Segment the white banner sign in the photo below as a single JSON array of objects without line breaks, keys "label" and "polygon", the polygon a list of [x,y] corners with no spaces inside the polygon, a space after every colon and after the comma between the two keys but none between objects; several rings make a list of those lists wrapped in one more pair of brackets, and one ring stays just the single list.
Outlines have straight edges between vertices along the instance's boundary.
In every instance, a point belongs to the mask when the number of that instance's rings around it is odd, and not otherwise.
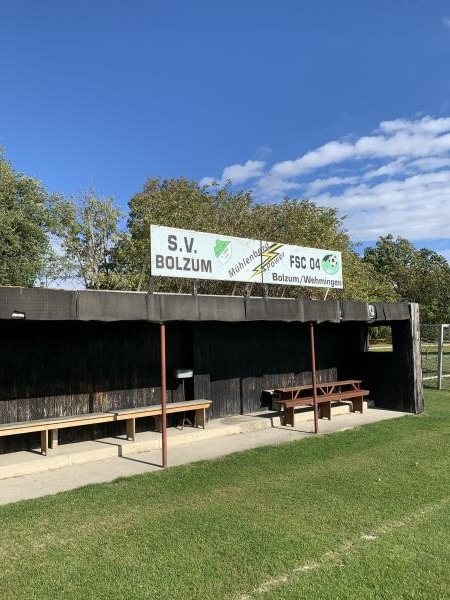
[{"label": "white banner sign", "polygon": [[341,252],[336,251],[308,248],[277,243],[226,236],[151,225],[151,272],[153,276],[159,276],[255,283],[260,283],[333,288],[343,288]]}]

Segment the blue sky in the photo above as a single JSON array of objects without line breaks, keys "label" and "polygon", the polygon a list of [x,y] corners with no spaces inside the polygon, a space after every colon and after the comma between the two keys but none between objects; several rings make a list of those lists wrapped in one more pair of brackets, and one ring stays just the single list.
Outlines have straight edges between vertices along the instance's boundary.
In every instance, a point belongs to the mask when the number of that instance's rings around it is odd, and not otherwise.
[{"label": "blue sky", "polygon": [[437,0],[271,1],[123,1],[0,0],[0,143],[16,168],[42,180],[47,189],[71,195],[93,184],[101,195],[113,195],[123,207],[149,176],[186,177],[205,182],[232,179],[237,186],[254,190],[257,201],[278,202],[284,194],[339,208],[353,239],[368,243],[386,233],[401,235],[450,255],[450,3]]}]

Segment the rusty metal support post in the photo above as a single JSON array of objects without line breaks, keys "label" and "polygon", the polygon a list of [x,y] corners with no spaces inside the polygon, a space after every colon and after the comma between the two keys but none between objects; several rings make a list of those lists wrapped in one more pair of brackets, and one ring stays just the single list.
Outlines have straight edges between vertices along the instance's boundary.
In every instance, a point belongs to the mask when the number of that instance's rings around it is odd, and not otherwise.
[{"label": "rusty metal support post", "polygon": [[161,416],[162,448],[162,464],[163,468],[167,467],[167,440],[166,395],[166,332],[165,323],[160,323],[160,336],[161,370],[161,400],[162,412]]},{"label": "rusty metal support post", "polygon": [[310,324],[310,334],[311,354],[312,376],[313,395],[314,407],[314,421],[315,433],[318,434],[318,414],[317,391],[316,368],[315,351],[314,326],[312,322]]}]

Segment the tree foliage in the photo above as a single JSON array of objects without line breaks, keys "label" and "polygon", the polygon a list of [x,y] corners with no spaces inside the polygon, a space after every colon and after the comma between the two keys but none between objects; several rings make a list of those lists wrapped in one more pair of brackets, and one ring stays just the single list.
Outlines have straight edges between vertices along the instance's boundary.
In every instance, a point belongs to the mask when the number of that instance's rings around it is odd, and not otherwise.
[{"label": "tree foliage", "polygon": [[[196,182],[182,178],[174,179],[149,178],[141,191],[130,199],[126,230],[119,227],[123,214],[111,198],[99,198],[93,190],[68,199],[57,195],[49,195],[39,181],[15,171],[4,155],[0,154],[0,285],[30,286],[66,278],[81,279],[87,289],[148,289],[150,282],[149,258],[150,248],[150,225],[155,224],[303,246],[327,248],[341,251],[343,256],[344,290],[325,290],[318,288],[299,288],[270,285],[270,295],[324,298],[346,298],[358,300],[400,300],[420,302],[423,322],[450,322],[450,268],[445,258],[434,251],[424,248],[418,250],[406,239],[389,235],[380,238],[374,248],[367,248],[361,260],[344,227],[345,222],[336,209],[317,206],[314,202],[286,197],[278,204],[255,204],[251,192],[233,191],[230,185],[201,186]],[[244,294],[247,285],[202,280],[199,287],[202,293]],[[192,282],[186,279],[153,278],[153,290],[178,292],[192,290]],[[255,283],[252,287],[252,294],[263,294],[261,286]]]},{"label": "tree foliage", "polygon": [[115,205],[112,198],[98,198],[92,188],[88,191],[70,199],[65,199],[61,197],[54,197],[52,204],[52,231],[59,238],[64,254],[64,269],[66,278],[81,279],[87,289],[111,288],[111,279],[114,279],[114,270],[111,264],[111,254],[120,237],[118,222],[122,215],[122,211]]},{"label": "tree foliage", "polygon": [[425,248],[417,249],[406,239],[398,236],[395,240],[391,234],[380,238],[375,247],[366,249],[364,255],[364,261],[373,267],[377,273],[383,277],[399,300],[417,302],[421,304],[421,320],[428,323],[443,322],[450,322],[450,267],[445,257],[432,250]]},{"label": "tree foliage", "polygon": [[48,223],[49,219],[48,206],[48,195],[41,182],[16,171],[1,152],[0,155],[0,285],[33,286],[36,281],[44,272],[49,258],[52,254],[48,236]]},{"label": "tree foliage", "polygon": [[[231,193],[228,187],[223,188],[214,193],[210,193],[196,182],[185,179],[169,179],[149,178],[141,191],[130,199],[126,232],[119,241],[113,256],[116,278],[116,287],[122,289],[147,289],[149,284],[149,264],[150,224],[156,224],[208,232],[219,232],[230,235],[245,235],[252,202],[251,195],[245,192]],[[160,291],[173,291],[188,290],[190,284],[181,280],[160,278],[155,287]],[[213,294],[221,285],[213,282],[202,282],[202,290]]]},{"label": "tree foliage", "polygon": [[[343,221],[335,209],[317,206],[309,201],[286,198],[279,204],[263,205],[254,203],[250,192],[233,192],[229,186],[202,187],[197,182],[184,179],[166,179],[150,178],[141,191],[130,199],[126,234],[120,239],[113,256],[116,288],[124,289],[146,289],[149,284],[149,234],[150,224],[155,224],[224,234],[296,245],[329,248],[343,252],[345,289],[326,292],[322,289],[302,288],[300,293],[305,297],[323,298],[325,292],[329,298],[346,296],[355,299],[391,299],[393,295],[389,286],[384,283],[370,266],[363,265],[343,227]],[[244,293],[246,285],[201,281],[201,293]],[[154,289],[161,291],[189,291],[192,287],[192,282],[180,280],[157,278],[154,283]],[[299,289],[281,286],[270,286],[270,295],[297,295]],[[262,293],[257,283],[252,288],[254,294]]]}]

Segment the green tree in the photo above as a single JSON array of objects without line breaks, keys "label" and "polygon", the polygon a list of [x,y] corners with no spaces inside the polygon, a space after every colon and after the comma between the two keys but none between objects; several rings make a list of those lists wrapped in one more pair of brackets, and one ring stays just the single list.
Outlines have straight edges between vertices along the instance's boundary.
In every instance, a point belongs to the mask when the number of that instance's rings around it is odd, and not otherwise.
[{"label": "green tree", "polygon": [[428,323],[443,322],[448,322],[450,318],[450,267],[445,257],[432,250],[426,248],[416,249],[412,243],[406,239],[401,237],[394,239],[392,234],[379,238],[374,248],[366,248],[364,255],[364,261],[375,269],[385,280],[399,299],[403,301],[418,302],[421,306],[421,320]]},{"label": "green tree", "polygon": [[[151,177],[146,183],[142,191],[132,197],[129,203],[129,215],[126,234],[121,238],[113,254],[116,287],[124,289],[147,289],[149,282],[149,234],[150,224],[156,224],[291,244],[340,250],[343,254],[345,285],[345,291],[302,288],[301,293],[304,297],[323,298],[326,292],[328,298],[346,297],[364,300],[392,299],[393,295],[391,289],[378,275],[374,269],[362,263],[343,227],[343,220],[335,209],[317,206],[313,202],[286,198],[279,204],[263,205],[254,203],[250,192],[233,192],[229,185],[202,187],[197,182],[184,179],[163,180]],[[201,281],[202,293],[244,293],[246,284]],[[160,291],[190,291],[193,283],[185,280],[158,278],[153,286]],[[299,289],[270,285],[270,295],[296,295]],[[254,294],[262,294],[261,286],[255,284],[252,288]]]},{"label": "green tree", "polygon": [[[364,301],[391,300],[396,299],[390,288],[374,270],[364,265],[344,227],[345,219],[339,215],[337,209],[317,206],[314,202],[305,199],[299,200],[286,197],[279,205],[255,205],[252,213],[253,233],[258,237],[261,233],[266,240],[283,242],[294,245],[332,249],[342,252],[344,290],[325,290],[321,288],[301,288],[302,297],[322,299],[345,298]],[[295,295],[299,289],[276,285],[275,295]]]},{"label": "green tree", "polygon": [[51,209],[52,221],[52,230],[59,240],[64,254],[61,260],[66,278],[81,279],[87,289],[92,289],[114,287],[115,275],[112,265],[112,251],[120,238],[119,221],[123,213],[114,203],[112,198],[98,198],[92,188],[88,191],[70,199],[65,199],[61,197],[53,197]]},{"label": "green tree", "polygon": [[[220,232],[231,235],[245,235],[252,202],[251,195],[243,192],[232,193],[228,186],[218,189],[201,186],[196,182],[182,178],[162,180],[158,178],[149,178],[142,191],[133,196],[130,201],[126,235],[122,236],[113,254],[115,270],[115,284],[117,288],[128,289],[147,289],[149,282],[149,263],[150,225],[155,224],[209,232]],[[160,291],[178,291],[189,290],[192,284],[185,281],[170,278],[157,280],[156,287]],[[202,282],[202,292],[218,293],[219,289],[230,291],[232,287],[214,282]]]},{"label": "green tree", "polygon": [[1,151],[0,153],[0,285],[33,286],[45,270],[48,260],[52,253],[48,235],[48,223],[49,219],[48,206],[49,195],[39,181],[16,171]]}]

